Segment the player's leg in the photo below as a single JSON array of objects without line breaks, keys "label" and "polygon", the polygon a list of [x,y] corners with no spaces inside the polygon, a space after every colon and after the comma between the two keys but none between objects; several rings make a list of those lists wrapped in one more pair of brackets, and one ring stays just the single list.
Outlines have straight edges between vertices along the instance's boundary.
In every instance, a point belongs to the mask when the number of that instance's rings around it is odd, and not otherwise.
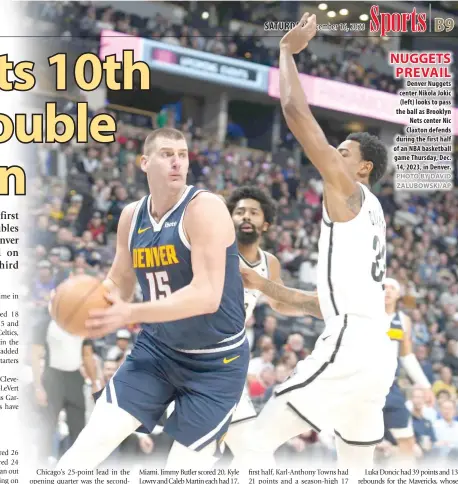
[{"label": "player's leg", "polygon": [[282,384],[276,387],[275,394],[267,403],[253,423],[239,440],[238,445],[231,449],[234,455],[234,467],[265,466],[275,466],[274,454],[277,448],[292,438],[313,428],[316,432],[320,432],[325,422],[332,417],[329,410],[335,399],[332,393],[335,375],[328,368],[330,359],[335,349],[334,344],[318,344],[312,354],[306,360],[299,362],[292,376]]},{"label": "player's leg", "polygon": [[197,355],[180,353],[174,357],[180,360],[180,379],[187,384],[184,388],[180,388],[176,398],[174,411],[167,421],[165,431],[176,440],[168,458],[167,467],[172,468],[194,467],[211,468],[220,457],[224,448],[224,441],[232,418],[243,391],[249,359],[249,349],[247,341],[228,356],[227,352],[201,354]]},{"label": "player's leg", "polygon": [[374,455],[376,444],[369,444],[345,441],[342,437],[336,434],[336,445],[339,469],[348,469],[353,473],[364,473],[364,469],[370,469],[373,467]]},{"label": "player's leg", "polygon": [[158,347],[146,349],[137,346],[129,357],[121,366],[105,388],[97,402],[88,423],[73,445],[58,464],[59,468],[91,469],[103,462],[118,446],[129,435],[136,430],[145,431],[151,433],[156,424],[175,395],[175,387],[163,378],[163,364],[167,361]]},{"label": "player's leg", "polygon": [[231,449],[236,447],[240,443],[240,439],[243,439],[243,435],[247,432],[249,432],[249,428],[252,426],[257,415],[256,411],[248,393],[246,386],[245,385],[242,396],[238,404],[227,433],[225,440],[226,445]]},{"label": "player's leg", "polygon": [[72,447],[66,452],[57,465],[57,469],[92,469],[96,467],[106,459],[117,447],[125,438],[141,426],[140,421],[118,406],[108,402],[106,398],[106,389],[97,402],[88,423],[79,435]]},{"label": "player's leg", "polygon": [[[256,467],[275,467],[274,453],[280,446],[292,438],[313,428],[320,432],[308,419],[289,402],[290,394],[273,396],[266,404],[258,416],[242,429],[237,439],[230,448],[234,456],[233,467],[239,468]],[[236,424],[234,430],[238,430]]]},{"label": "player's leg", "polygon": [[198,470],[207,469],[211,469],[218,460],[219,459],[217,447],[218,443],[214,440],[202,449],[198,451],[193,450],[177,441],[174,442],[168,456],[165,468],[169,470],[184,469],[194,469]]},{"label": "player's leg", "polygon": [[382,441],[384,436],[384,425],[383,410],[387,394],[394,375],[394,369],[388,360],[386,366],[380,364],[384,355],[383,353],[378,354],[375,348],[373,357],[366,356],[363,360],[364,364],[358,372],[342,381],[337,388],[344,396],[340,399],[339,404],[335,411],[335,432],[339,467],[353,472],[355,477],[364,475],[364,469],[369,469],[373,467],[374,454],[376,445]]},{"label": "player's leg", "polygon": [[410,414],[404,404],[403,406],[393,407],[394,406],[384,408],[384,417],[385,429],[396,443],[398,451],[397,455],[395,456],[396,466],[403,464],[408,465],[413,465],[415,462],[415,440],[413,427]]},{"label": "player's leg", "polygon": [[396,465],[413,465],[415,461],[415,442],[414,433],[411,416],[405,404],[405,398],[396,381],[391,388],[386,400],[385,406],[383,410],[385,431],[388,432],[397,445],[398,453],[395,460],[397,461]]}]

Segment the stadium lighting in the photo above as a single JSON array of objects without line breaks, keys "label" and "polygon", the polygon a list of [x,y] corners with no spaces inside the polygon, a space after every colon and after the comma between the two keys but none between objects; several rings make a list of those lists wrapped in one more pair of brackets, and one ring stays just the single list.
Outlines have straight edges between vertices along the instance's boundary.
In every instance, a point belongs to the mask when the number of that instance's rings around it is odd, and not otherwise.
[{"label": "stadium lighting", "polygon": [[204,11],[201,16],[203,18],[201,19],[207,20],[209,17],[209,13],[206,11]]},{"label": "stadium lighting", "polygon": [[349,11],[346,9],[341,9],[339,12],[340,15],[345,16],[349,14]]},{"label": "stadium lighting", "polygon": [[365,131],[366,128],[365,127],[362,123],[358,122],[354,121],[356,122],[351,122],[346,125],[346,129],[352,132],[361,132]]},{"label": "stadium lighting", "polygon": [[367,14],[361,14],[359,18],[362,21],[367,21],[369,18]]},{"label": "stadium lighting", "polygon": [[327,14],[328,17],[334,18],[336,16],[336,12],[334,11],[328,11]]},{"label": "stadium lighting", "polygon": [[318,9],[323,11],[326,10],[327,10],[328,6],[326,5],[328,4],[322,3],[318,5]]}]

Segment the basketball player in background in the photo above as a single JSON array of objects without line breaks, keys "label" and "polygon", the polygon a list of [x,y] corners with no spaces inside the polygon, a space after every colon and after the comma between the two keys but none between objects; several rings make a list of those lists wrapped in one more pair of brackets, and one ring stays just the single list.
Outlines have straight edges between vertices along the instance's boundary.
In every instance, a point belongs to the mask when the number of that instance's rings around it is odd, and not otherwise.
[{"label": "basketball player in background", "polygon": [[[235,190],[226,202],[235,227],[241,267],[250,268],[256,273],[283,286],[280,263],[276,256],[261,249],[260,245],[263,237],[274,220],[276,211],[275,203],[272,198],[259,188],[251,186],[244,186]],[[248,426],[257,415],[256,411],[246,388],[236,410],[227,434],[225,440],[230,449],[236,446],[238,440]],[[245,288],[244,292],[245,312],[245,322],[251,317],[261,294],[260,290]],[[303,309],[299,308],[268,298],[267,302],[274,311],[289,316],[303,316]],[[319,306],[315,306],[314,316],[321,318]],[[315,295],[308,295],[309,300],[317,299]]]},{"label": "basketball player in background", "polygon": [[[105,284],[110,291],[109,300],[114,304],[106,310],[94,310],[87,325],[91,337],[101,337],[131,323],[142,323],[142,330],[131,353],[117,371],[99,397],[89,422],[75,443],[58,464],[58,468],[96,468],[128,435],[137,430],[150,434],[169,404],[175,399],[175,408],[164,429],[175,440],[166,465],[171,468],[209,468],[214,464],[219,442],[226,432],[244,387],[249,359],[249,348],[244,326],[243,288],[233,222],[224,203],[216,195],[185,185],[189,165],[187,144],[181,131],[169,128],[154,130],[146,139],[140,168],[147,174],[150,194],[123,209],[118,228],[116,254]],[[137,278],[141,287],[144,303],[130,303]]]},{"label": "basketball player in background", "polygon": [[415,437],[410,413],[406,407],[406,399],[399,386],[397,378],[402,364],[411,380],[426,390],[431,388],[430,383],[426,377],[412,349],[411,322],[410,318],[401,311],[396,309],[400,296],[400,285],[395,279],[385,278],[385,306],[390,325],[388,334],[393,343],[393,348],[395,355],[398,359],[398,365],[395,379],[388,394],[383,412],[384,414],[385,431],[397,444],[399,451],[399,458],[407,464],[412,464],[415,459],[414,453]]},{"label": "basketball player in background", "polygon": [[[236,448],[232,450],[235,456],[234,467],[275,466],[274,453],[278,447],[290,439],[312,428],[318,432],[323,428],[335,430],[339,467],[352,469],[372,467],[375,445],[384,438],[383,407],[395,374],[396,360],[387,334],[388,328],[384,302],[384,292],[386,228],[382,207],[369,188],[383,176],[387,163],[387,151],[379,139],[367,133],[353,133],[336,149],[330,145],[308,106],[293,56],[303,50],[316,33],[316,16],[305,14],[297,25],[283,37],[280,43],[280,92],[282,109],[288,126],[322,176],[324,184],[323,217],[320,234],[317,287],[319,306],[325,322],[325,328],[311,355],[298,364],[292,376],[274,390],[274,394]],[[263,278],[258,288],[269,297],[285,303],[296,300],[299,292]]]}]

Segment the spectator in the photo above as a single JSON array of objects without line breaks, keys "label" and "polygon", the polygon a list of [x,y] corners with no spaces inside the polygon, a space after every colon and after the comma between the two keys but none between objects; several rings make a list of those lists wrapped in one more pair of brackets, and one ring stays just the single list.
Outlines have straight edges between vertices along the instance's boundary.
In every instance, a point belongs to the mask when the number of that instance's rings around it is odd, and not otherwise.
[{"label": "spectator", "polygon": [[119,185],[114,188],[114,198],[108,211],[108,217],[110,220],[110,230],[114,232],[116,231],[121,213],[123,209],[127,206],[128,202],[128,195],[126,189]]},{"label": "spectator", "polygon": [[430,457],[434,454],[433,450],[436,442],[436,437],[432,422],[424,416],[425,412],[424,397],[424,390],[418,388],[413,390],[411,399],[413,406],[411,411],[412,415],[412,420],[415,436],[417,446],[416,451],[416,457]]},{"label": "spectator", "polygon": [[457,390],[453,382],[452,377],[452,373],[450,368],[446,366],[443,366],[440,371],[440,379],[435,382],[432,387],[433,393],[438,397],[440,392],[445,390],[452,397],[456,400],[457,394]]},{"label": "spectator", "polygon": [[36,307],[47,308],[50,298],[51,291],[55,288],[55,283],[52,272],[51,267],[51,262],[43,260],[38,263],[38,276],[35,282],[32,296]]},{"label": "spectator", "polygon": [[273,366],[264,366],[257,378],[253,379],[249,382],[249,393],[252,398],[264,397],[266,392],[275,382],[275,372]]},{"label": "spectator", "polygon": [[457,352],[457,342],[454,340],[449,340],[447,343],[447,350],[445,356],[442,361],[443,365],[444,365],[450,368],[454,376],[458,376],[458,357],[456,356]]},{"label": "spectator", "polygon": [[131,341],[131,335],[130,331],[125,329],[117,330],[116,337],[116,344],[107,350],[106,359],[110,360],[119,361],[123,359],[128,351],[130,351],[131,347],[130,343]]},{"label": "spectator", "polygon": [[279,352],[285,343],[286,337],[284,333],[277,328],[277,320],[275,316],[270,315],[265,317],[264,324],[264,330],[263,334],[270,336],[276,348],[277,352]]},{"label": "spectator", "polygon": [[307,356],[307,352],[304,347],[304,339],[302,335],[298,333],[294,333],[289,336],[286,344],[284,347],[284,352],[293,352],[296,356],[297,360],[302,360]]},{"label": "spectator", "polygon": [[[453,340],[458,341],[458,315],[453,314],[453,321],[448,324],[446,328],[446,332],[445,336],[447,340]],[[448,305],[444,308],[444,312],[448,310],[451,312],[454,312],[454,308],[453,306],[450,310]]]},{"label": "spectator", "polygon": [[[456,308],[458,308],[458,284],[452,284],[448,289],[446,292],[442,293],[442,294],[439,301],[442,306],[445,306],[449,304],[453,305]],[[448,264],[446,264],[447,268]]]},{"label": "spectator", "polygon": [[98,244],[103,245],[106,243],[105,232],[106,228],[103,222],[102,215],[100,211],[95,211],[88,225],[88,229],[92,235],[93,240],[95,240]]},{"label": "spectator", "polygon": [[422,317],[422,315],[418,309],[412,310],[412,339],[414,346],[420,345],[421,344],[426,345],[430,342],[430,337],[429,332],[427,326]]},{"label": "spectator", "polygon": [[[421,403],[421,409],[422,411],[421,416],[426,419],[433,423],[436,421],[438,414],[435,405],[434,393],[433,395],[431,391],[425,391],[425,389],[421,387],[416,385],[412,389],[410,393],[412,397],[406,403],[406,407],[408,408],[409,412],[414,413],[414,407],[413,396],[416,395]],[[417,390],[421,390],[420,394],[415,391]],[[421,393],[421,399],[419,396]]]},{"label": "spectator", "polygon": [[275,355],[275,350],[273,346],[269,346],[271,347],[266,347],[262,350],[261,355],[250,360],[248,370],[248,379],[254,379],[258,377],[265,368],[269,368],[274,369],[273,362]]},{"label": "spectator", "polygon": [[415,354],[419,363],[425,375],[431,384],[434,384],[435,378],[432,364],[428,358],[428,347],[424,345],[418,345],[415,350]]},{"label": "spectator", "polygon": [[440,404],[440,412],[441,418],[435,422],[434,427],[437,440],[437,446],[441,448],[441,454],[446,455],[450,453],[450,451],[458,449],[458,422],[454,419],[456,411],[454,403],[450,400],[446,400]]}]

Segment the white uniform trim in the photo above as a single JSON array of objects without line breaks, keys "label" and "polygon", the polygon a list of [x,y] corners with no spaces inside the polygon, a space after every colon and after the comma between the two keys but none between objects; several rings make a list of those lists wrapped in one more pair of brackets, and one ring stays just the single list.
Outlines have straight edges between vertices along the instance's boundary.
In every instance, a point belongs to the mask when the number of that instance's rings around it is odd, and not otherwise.
[{"label": "white uniform trim", "polygon": [[161,230],[164,224],[168,218],[183,202],[186,197],[193,186],[189,184],[178,201],[160,220],[159,222],[156,222],[152,216],[150,211],[151,199],[151,195],[148,196],[147,207],[148,213],[152,226],[154,232],[157,232]]},{"label": "white uniform trim", "polygon": [[[231,350],[240,346],[245,342],[246,338],[246,334],[244,334],[242,339],[240,340],[236,343],[232,345],[229,345],[217,348],[205,349],[188,350],[180,349],[175,348],[176,351],[179,351],[184,353],[193,354],[206,354],[217,353]],[[245,331],[245,329],[242,330]]]},{"label": "white uniform trim", "polygon": [[215,428],[195,442],[188,447],[192,450],[195,450],[203,444],[211,439],[223,426],[226,423],[233,413],[235,410],[236,406],[235,404],[232,408],[221,422]]},{"label": "white uniform trim", "polygon": [[236,338],[241,336],[245,330],[245,328],[243,328],[238,334],[234,335],[223,340],[219,342],[219,344],[230,341],[236,339]]},{"label": "white uniform trim", "polygon": [[[262,249],[258,249],[259,256],[259,260],[253,264],[243,258],[243,257],[239,252],[239,257],[242,265],[252,269],[260,275],[269,279],[270,277],[269,265],[266,253]],[[244,298],[246,317],[247,321],[252,315],[260,297],[261,297],[261,292],[257,290],[248,289],[244,288]]]},{"label": "white uniform trim", "polygon": [[113,380],[114,374],[113,376],[110,380],[109,384],[111,399],[111,403],[115,405],[116,406],[118,406],[118,404],[115,387],[114,386],[114,378]]},{"label": "white uniform trim", "polygon": [[[186,206],[179,221],[178,226],[178,231],[180,239],[185,247],[189,250],[191,250],[191,245],[187,237],[186,236],[183,225],[184,217],[186,210],[187,206]],[[197,190],[188,202],[188,205],[197,195],[206,190]]]},{"label": "white uniform trim", "polygon": [[134,231],[137,221],[139,211],[146,197],[146,196],[140,200],[138,201],[133,214],[130,226],[128,244],[129,252],[131,249],[131,243],[133,236]]}]

